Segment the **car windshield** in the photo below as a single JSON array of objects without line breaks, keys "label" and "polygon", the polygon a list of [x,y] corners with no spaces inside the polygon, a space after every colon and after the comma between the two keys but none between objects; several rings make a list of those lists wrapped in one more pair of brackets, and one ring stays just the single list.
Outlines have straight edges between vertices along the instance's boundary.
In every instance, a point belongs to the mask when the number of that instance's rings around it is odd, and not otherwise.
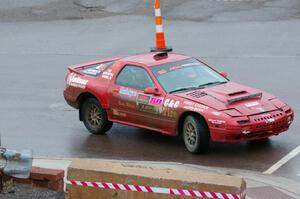
[{"label": "car windshield", "polygon": [[171,93],[190,90],[204,88],[210,86],[227,83],[229,81],[212,69],[194,58],[188,59],[176,62],[164,64],[152,67],[151,70],[159,82],[166,92]]}]

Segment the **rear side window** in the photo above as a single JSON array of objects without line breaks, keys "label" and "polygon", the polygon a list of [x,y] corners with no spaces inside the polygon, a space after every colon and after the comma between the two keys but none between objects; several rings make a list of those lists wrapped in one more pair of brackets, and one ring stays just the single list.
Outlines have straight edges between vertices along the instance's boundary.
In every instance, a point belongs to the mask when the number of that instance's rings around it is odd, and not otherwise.
[{"label": "rear side window", "polygon": [[92,65],[86,68],[85,68],[82,70],[80,72],[86,75],[97,77],[98,76],[105,70],[111,67],[115,62],[116,61],[111,61],[113,62],[107,62],[99,64]]},{"label": "rear side window", "polygon": [[119,74],[116,79],[116,84],[120,85],[121,86],[132,88],[139,90],[143,90],[148,87],[154,87],[154,84],[151,78],[146,70],[140,67],[135,66],[131,65],[126,65]]}]

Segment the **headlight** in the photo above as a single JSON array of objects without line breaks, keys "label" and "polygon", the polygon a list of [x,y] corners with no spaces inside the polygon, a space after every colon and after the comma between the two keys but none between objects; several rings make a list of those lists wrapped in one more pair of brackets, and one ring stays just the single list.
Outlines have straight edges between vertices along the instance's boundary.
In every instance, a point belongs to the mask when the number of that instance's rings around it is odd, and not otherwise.
[{"label": "headlight", "polygon": [[238,111],[235,109],[230,109],[223,111],[223,112],[232,117],[238,117],[243,115]]},{"label": "headlight", "polygon": [[273,98],[275,99],[271,99],[270,102],[275,106],[278,108],[284,108],[282,107],[286,106],[286,104],[277,98]]}]

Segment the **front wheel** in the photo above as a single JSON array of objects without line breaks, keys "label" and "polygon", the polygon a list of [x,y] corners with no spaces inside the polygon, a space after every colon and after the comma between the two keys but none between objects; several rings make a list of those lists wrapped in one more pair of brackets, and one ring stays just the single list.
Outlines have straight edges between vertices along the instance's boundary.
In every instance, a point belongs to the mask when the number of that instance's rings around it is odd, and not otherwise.
[{"label": "front wheel", "polygon": [[184,121],[183,130],[183,136],[185,145],[188,151],[192,153],[196,153],[205,152],[209,148],[210,140],[209,132],[208,128],[206,124],[200,117],[191,115],[189,117],[188,115]]},{"label": "front wheel", "polygon": [[107,114],[100,104],[97,99],[93,98],[88,98],[90,99],[85,100],[82,106],[81,111],[83,121],[85,126],[91,133],[96,134],[104,134],[108,131],[109,131],[113,124],[112,122],[107,120]]}]

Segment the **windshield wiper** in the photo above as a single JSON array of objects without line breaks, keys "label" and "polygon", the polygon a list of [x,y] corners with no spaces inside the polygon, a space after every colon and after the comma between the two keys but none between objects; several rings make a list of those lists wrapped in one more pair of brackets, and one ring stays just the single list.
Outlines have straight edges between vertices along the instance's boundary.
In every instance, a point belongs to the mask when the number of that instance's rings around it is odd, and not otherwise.
[{"label": "windshield wiper", "polygon": [[197,89],[197,87],[184,87],[182,88],[178,88],[169,92],[170,94],[176,92],[184,91],[189,90]]},{"label": "windshield wiper", "polygon": [[198,88],[202,88],[212,85],[217,85],[227,83],[226,81],[220,82],[222,81],[213,81],[215,82],[210,82],[205,84],[199,85]]}]

